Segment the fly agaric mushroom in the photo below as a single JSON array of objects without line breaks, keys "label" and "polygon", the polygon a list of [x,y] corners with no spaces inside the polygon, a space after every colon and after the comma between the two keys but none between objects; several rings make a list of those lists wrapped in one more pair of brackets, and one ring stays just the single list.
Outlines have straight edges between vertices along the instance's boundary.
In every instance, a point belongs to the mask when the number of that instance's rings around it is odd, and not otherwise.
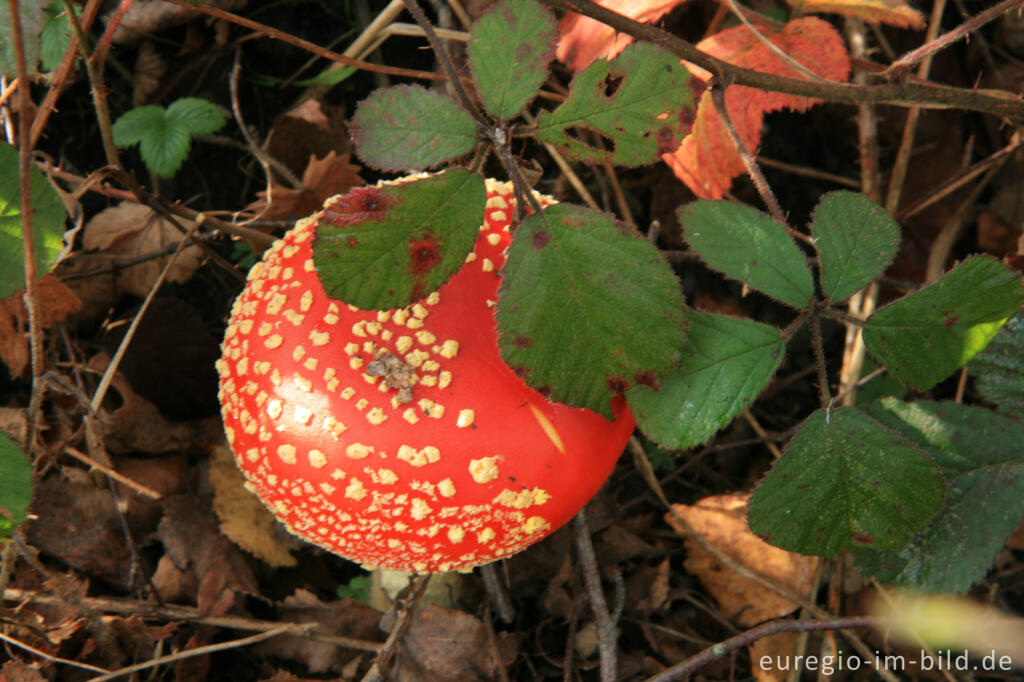
[{"label": "fly agaric mushroom", "polygon": [[[595,494],[609,474],[635,424],[623,400],[613,399],[614,422],[590,411],[552,402],[525,384],[499,357],[494,309],[516,204],[510,184],[488,180],[485,222],[464,266],[442,288],[409,307],[385,311],[365,311],[328,296],[315,271],[311,244],[316,227],[339,198],[327,200],[325,210],[302,220],[251,269],[245,289],[234,304],[218,364],[224,431],[250,488],[292,532],[312,543],[369,567],[420,573],[465,570],[516,553],[562,526]],[[376,187],[354,189],[371,197]],[[538,197],[544,206],[555,202],[550,197]]]}]

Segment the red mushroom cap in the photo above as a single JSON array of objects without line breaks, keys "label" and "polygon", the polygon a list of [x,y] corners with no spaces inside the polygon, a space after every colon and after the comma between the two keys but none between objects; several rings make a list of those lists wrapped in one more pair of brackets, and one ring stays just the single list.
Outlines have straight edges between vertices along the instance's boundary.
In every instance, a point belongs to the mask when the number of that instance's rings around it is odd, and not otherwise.
[{"label": "red mushroom cap", "polygon": [[249,486],[292,532],[323,548],[366,565],[420,573],[467,569],[520,551],[561,527],[595,494],[609,474],[635,425],[623,400],[614,399],[615,422],[596,413],[552,402],[525,384],[499,357],[494,310],[515,202],[510,185],[487,180],[486,223],[463,268],[438,290],[410,307],[387,311],[365,311],[331,298],[323,289],[313,265],[311,241],[322,212],[302,220],[251,269],[246,287],[234,304],[218,364],[224,429]]}]

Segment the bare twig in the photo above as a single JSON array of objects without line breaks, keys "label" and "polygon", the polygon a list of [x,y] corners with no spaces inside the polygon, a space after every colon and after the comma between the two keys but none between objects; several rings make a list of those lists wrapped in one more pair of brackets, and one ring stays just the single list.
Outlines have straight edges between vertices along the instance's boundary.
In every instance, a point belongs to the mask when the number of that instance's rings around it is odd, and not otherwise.
[{"label": "bare twig", "polygon": [[581,509],[575,519],[575,537],[582,572],[587,593],[597,632],[601,677],[602,682],[614,682],[617,678],[617,628],[608,610],[602,588],[595,555],[586,519],[585,510]]},{"label": "bare twig", "polygon": [[67,454],[80,461],[101,472],[107,476],[125,485],[139,494],[154,500],[162,499],[162,495],[158,492],[142,484],[136,482],[113,469],[102,464],[96,461],[87,455],[70,446],[66,446],[64,449]]},{"label": "bare twig", "polygon": [[672,682],[683,678],[714,660],[763,638],[774,634],[792,632],[801,633],[828,630],[844,630],[855,628],[871,627],[880,624],[880,618],[862,616],[822,620],[777,620],[764,623],[705,649],[696,655],[648,679],[644,682]]},{"label": "bare twig", "polygon": [[13,646],[28,652],[45,660],[99,673],[108,673],[108,670],[88,664],[74,661],[51,655],[4,633],[0,631],[0,640],[1,640]]},{"label": "bare twig", "polygon": [[399,597],[394,604],[395,620],[388,637],[384,644],[380,648],[376,658],[370,669],[362,679],[362,682],[380,682],[390,678],[390,664],[400,641],[410,626],[420,600],[425,592],[431,576],[427,574],[412,577],[410,584],[406,589],[408,598]]},{"label": "bare twig", "polygon": [[184,650],[165,656],[155,658],[102,675],[90,679],[89,682],[105,682],[137,672],[195,657],[247,646],[283,635],[300,635],[312,628],[315,624],[288,624],[251,636],[220,643]]},{"label": "bare twig", "polygon": [[939,51],[960,39],[965,38],[986,24],[994,20],[1003,14],[1022,4],[1022,0],[1004,0],[998,4],[973,16],[956,28],[938,37],[931,36],[924,45],[908,53],[894,62],[878,75],[887,78],[899,78],[916,64],[930,58]]}]

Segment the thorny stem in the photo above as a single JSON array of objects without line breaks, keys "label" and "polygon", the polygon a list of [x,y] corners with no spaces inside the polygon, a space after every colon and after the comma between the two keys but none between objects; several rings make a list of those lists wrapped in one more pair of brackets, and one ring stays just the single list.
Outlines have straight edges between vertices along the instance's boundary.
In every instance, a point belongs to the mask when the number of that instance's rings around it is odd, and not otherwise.
[{"label": "thorny stem", "polygon": [[764,623],[709,647],[697,654],[653,677],[647,678],[646,682],[672,682],[683,678],[714,660],[763,638],[777,633],[803,633],[828,630],[840,630],[876,626],[882,622],[879,618],[866,616],[859,616],[824,620],[777,620]]},{"label": "thorny stem", "polygon": [[726,104],[725,97],[726,84],[713,79],[710,88],[713,103],[718,113],[758,192],[773,218],[789,230],[786,217],[766,180],[733,124]]},{"label": "thorny stem", "polygon": [[575,531],[577,548],[585,584],[597,632],[599,649],[601,677],[602,682],[614,682],[617,677],[616,643],[617,639],[616,627],[608,610],[602,589],[597,563],[586,519],[585,510],[581,509],[575,519]]},{"label": "thorny stem", "polygon": [[1004,1],[975,15],[956,28],[936,38],[931,38],[923,45],[898,59],[877,75],[886,78],[900,78],[917,63],[931,56],[960,39],[966,37],[1010,10],[1022,4],[1022,0],[1002,0]]},{"label": "thorny stem", "polygon": [[774,75],[735,66],[704,53],[690,43],[654,26],[638,22],[588,0],[541,0],[542,3],[554,8],[583,14],[608,25],[620,32],[655,44],[690,62],[716,74],[730,78],[730,83],[745,85],[764,90],[850,103],[870,102],[929,108],[960,108],[1008,117],[1017,121],[1024,120],[1024,102],[1012,97],[993,96],[974,90],[913,81],[869,86],[861,86],[844,83],[823,83]]},{"label": "thorny stem", "polygon": [[18,93],[19,122],[18,141],[19,165],[19,199],[24,250],[24,269],[26,286],[24,301],[29,316],[32,382],[32,388],[26,437],[23,447],[30,456],[33,450],[43,394],[43,384],[38,380],[43,372],[42,331],[39,326],[36,257],[31,196],[30,126],[32,117],[28,73],[18,0],[8,0],[12,42],[15,53],[19,84]]},{"label": "thorny stem", "polygon": [[819,394],[822,407],[828,407],[832,401],[828,383],[827,367],[826,362],[821,331],[820,317],[816,314],[812,313],[810,317],[810,328],[812,345],[815,357],[815,363],[817,368],[819,388]]},{"label": "thorny stem", "polygon": [[536,214],[542,210],[534,194],[524,190],[525,185],[509,149],[507,135],[504,128],[496,127],[482,115],[469,97],[450,58],[432,26],[416,0],[403,0],[407,9],[424,32],[443,70],[447,76],[463,108],[471,114],[481,132],[490,142],[503,165],[513,185],[517,206],[517,215],[522,211],[522,207],[529,206]]}]

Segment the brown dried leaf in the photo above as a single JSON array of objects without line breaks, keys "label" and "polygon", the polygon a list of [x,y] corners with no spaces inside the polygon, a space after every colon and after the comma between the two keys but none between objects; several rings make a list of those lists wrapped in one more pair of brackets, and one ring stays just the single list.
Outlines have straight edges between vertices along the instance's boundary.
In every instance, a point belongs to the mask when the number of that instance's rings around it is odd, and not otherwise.
[{"label": "brown dried leaf", "polygon": [[[751,532],[747,523],[747,506],[749,495],[732,494],[707,497],[693,506],[676,504],[671,507],[711,544],[735,560],[789,588],[797,594],[808,594],[812,586],[818,559],[787,552],[767,544]],[[670,512],[665,518],[684,539],[689,554],[684,566],[689,573],[698,577],[720,604],[723,612],[742,627],[785,615],[796,609],[797,605],[755,582],[726,569],[689,536]]]},{"label": "brown dried leaf", "polygon": [[[503,664],[497,657],[507,658],[510,651],[498,652],[490,643],[486,627],[478,618],[466,613],[431,605],[417,610],[402,641],[401,655],[396,656],[396,668],[391,672],[396,682],[446,682],[452,680],[463,682],[486,682],[497,678],[499,666]],[[505,640],[506,645],[513,640]]]},{"label": "brown dried leaf", "polygon": [[[151,0],[147,2],[137,2],[130,4],[115,28],[112,39],[115,44],[134,44],[147,35],[178,26],[201,16],[193,10],[161,0]],[[206,3],[214,7],[230,11],[243,7],[247,4],[247,0],[214,0]],[[116,9],[109,12],[105,19],[108,24],[116,13]]]},{"label": "brown dried leaf", "polygon": [[[185,235],[169,221],[159,216],[149,208],[140,204],[125,202],[100,212],[86,224],[83,245],[84,250],[100,250],[120,256],[125,260],[133,260],[147,257],[181,241]],[[147,259],[124,268],[117,276],[118,287],[123,291],[141,298],[147,295],[170,257],[166,255]],[[167,282],[184,282],[200,267],[203,255],[199,247],[192,245],[185,248],[178,256],[168,273]],[[179,217],[178,221],[187,232],[194,224]]]},{"label": "brown dried leaf", "polygon": [[[286,166],[295,176],[300,176],[305,172],[311,157],[326,158],[331,151],[341,156],[350,154],[352,150],[344,113],[340,107],[332,106],[315,99],[308,99],[290,111],[276,117],[266,143],[267,154]],[[280,182],[282,178],[275,175],[273,180]]]},{"label": "brown dried leaf", "polygon": [[[300,589],[281,603],[278,609],[279,620],[286,622],[318,622],[318,630],[338,636],[374,641],[379,641],[383,639],[379,624],[381,614],[363,603],[346,598],[330,603],[321,602],[313,593]],[[315,641],[302,637],[282,636],[258,645],[264,655],[277,657],[298,662],[306,666],[312,673],[341,672],[348,662],[356,658],[358,653],[334,645]]]},{"label": "brown dried leaf", "polygon": [[249,553],[274,567],[295,566],[298,562],[291,554],[289,545],[294,546],[294,539],[287,535],[273,514],[252,494],[244,488],[245,479],[236,465],[230,448],[221,445],[213,451],[209,460],[209,478],[214,491],[213,508],[220,521],[220,528],[223,534]]},{"label": "brown dried leaf", "polygon": [[[0,358],[8,367],[13,377],[22,377],[27,368],[31,357],[26,330],[28,326],[28,312],[24,302],[24,290],[20,290],[5,299],[0,300]],[[48,329],[81,309],[82,303],[71,289],[66,286],[53,273],[49,273],[38,282],[36,292],[36,308],[41,328]]]},{"label": "brown dried leaf", "polygon": [[132,93],[132,104],[136,107],[152,103],[154,95],[160,90],[161,80],[168,70],[168,63],[156,50],[152,41],[146,40],[141,43],[135,63],[135,72],[134,87]]},{"label": "brown dried leaf", "polygon": [[178,568],[191,570],[198,582],[197,606],[203,615],[221,615],[232,609],[243,594],[258,594],[258,587],[255,577],[242,555],[219,531],[207,500],[191,495],[176,495],[165,500],[165,514],[157,529],[157,537],[163,543],[166,553]]},{"label": "brown dried leaf", "polygon": [[301,189],[294,189],[272,182],[269,192],[265,191],[258,192],[259,199],[247,208],[266,220],[277,220],[294,219],[309,215],[319,210],[328,197],[348,192],[351,188],[364,185],[365,181],[358,175],[360,167],[350,163],[350,154],[338,155],[332,150],[322,159],[311,157],[303,175]]},{"label": "brown dried leaf", "polygon": [[39,671],[27,664],[16,660],[9,660],[0,667],[0,682],[47,682],[47,680]]}]

